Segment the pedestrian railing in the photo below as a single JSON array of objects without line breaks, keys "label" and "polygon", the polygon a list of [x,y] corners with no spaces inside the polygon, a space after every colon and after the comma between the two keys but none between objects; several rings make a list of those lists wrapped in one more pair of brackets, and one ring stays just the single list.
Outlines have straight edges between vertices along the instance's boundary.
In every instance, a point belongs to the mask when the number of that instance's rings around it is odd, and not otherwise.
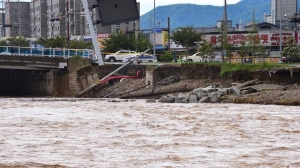
[{"label": "pedestrian railing", "polygon": [[76,49],[56,48],[47,48],[29,47],[9,46],[0,46],[0,55],[8,55],[27,56],[32,56],[51,57],[63,57],[67,58],[73,56],[80,56],[84,58],[94,59],[94,54],[93,50],[89,49]]}]

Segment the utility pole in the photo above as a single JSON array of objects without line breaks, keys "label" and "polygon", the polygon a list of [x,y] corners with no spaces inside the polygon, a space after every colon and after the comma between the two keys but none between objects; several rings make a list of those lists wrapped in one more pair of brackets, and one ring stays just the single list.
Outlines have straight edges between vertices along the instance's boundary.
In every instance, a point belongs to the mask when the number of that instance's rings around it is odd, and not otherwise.
[{"label": "utility pole", "polygon": [[156,22],[155,24],[156,20],[155,5],[156,7],[155,2],[155,0],[154,1],[154,35],[153,39],[154,43],[153,41],[154,45],[153,50],[153,56],[156,56],[156,45],[155,47],[156,41]]},{"label": "utility pole", "polygon": [[222,47],[222,58],[224,63],[225,61],[225,59],[226,51],[224,47],[226,42],[227,32],[227,1],[225,0],[224,8],[224,12],[223,27],[223,33],[222,31],[223,35],[222,34],[223,38],[222,40],[223,40],[222,44],[223,42]]},{"label": "utility pole", "polygon": [[168,48],[169,52],[171,52],[170,43],[170,17],[168,17]]},{"label": "utility pole", "polygon": [[[69,47],[70,43],[69,45],[70,41],[70,26],[69,22],[70,24],[69,19],[69,0],[66,0],[66,17],[65,22],[66,20],[67,35],[67,45],[66,46],[69,51]],[[68,50],[68,57],[70,53]]]},{"label": "utility pole", "polygon": [[282,60],[282,54],[281,56],[282,48],[282,0],[280,0],[280,12],[281,10],[280,15],[280,58],[279,62],[283,61]]},{"label": "utility pole", "polygon": [[53,9],[52,0],[51,1],[51,7],[50,5],[51,10],[50,17],[51,15],[50,23],[51,32],[50,33],[50,38],[54,37],[53,36],[53,22],[51,20],[52,19],[54,18],[53,13]]},{"label": "utility pole", "polygon": [[19,33],[18,32],[19,38],[19,44],[18,51],[18,55],[20,55],[20,45],[21,31],[21,18],[20,5],[20,1],[18,0],[18,25],[19,23],[18,27],[19,25],[18,29]]}]

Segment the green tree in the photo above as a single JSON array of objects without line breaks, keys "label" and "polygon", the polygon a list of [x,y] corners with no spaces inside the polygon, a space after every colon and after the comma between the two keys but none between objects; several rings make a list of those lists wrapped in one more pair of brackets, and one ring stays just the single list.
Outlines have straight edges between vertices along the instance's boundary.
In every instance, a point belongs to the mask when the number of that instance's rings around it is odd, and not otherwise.
[{"label": "green tree", "polygon": [[257,34],[256,36],[253,32],[253,34],[248,35],[248,37],[247,37],[249,41],[247,44],[249,51],[252,54],[253,58],[253,64],[255,64],[255,56],[259,54],[257,53],[263,53],[265,51],[265,47],[260,43],[260,39],[259,38]]},{"label": "green tree", "polygon": [[28,40],[23,37],[11,37],[6,40],[4,40],[0,43],[3,45],[8,46],[14,46],[29,47],[30,45],[29,40]]},{"label": "green tree", "polygon": [[47,48],[65,48],[67,43],[67,38],[64,36],[57,36],[49,38],[45,37],[42,37],[36,40],[35,43],[42,45]]},{"label": "green tree", "polygon": [[289,58],[290,63],[292,63],[292,60],[298,58],[299,58],[299,50],[300,52],[299,48],[295,42],[294,38],[291,36],[287,38],[287,45],[283,50],[281,53],[282,56]]},{"label": "green tree", "polygon": [[146,37],[142,34],[138,34],[138,38],[136,39],[135,40],[135,47],[137,52],[142,52],[148,49],[153,47],[152,45]]},{"label": "green tree", "polygon": [[0,46],[7,46],[7,41],[5,40],[1,40],[0,42]]},{"label": "green tree", "polygon": [[208,57],[209,55],[209,60],[211,61],[213,51],[214,47],[213,49],[214,45],[212,43],[204,39],[198,44],[200,45],[199,50],[201,52],[201,56],[203,57],[207,55]]},{"label": "green tree", "polygon": [[[234,47],[234,45],[226,42],[224,45],[224,48],[226,52],[225,54],[226,58],[230,59],[229,60],[229,63],[231,63],[232,54]],[[221,60],[224,62],[224,59]]]},{"label": "green tree", "polygon": [[[195,31],[192,26],[189,26],[185,27],[180,27],[173,30],[172,33],[171,38],[174,42],[183,46],[186,52],[190,47],[191,47],[195,46],[195,42],[197,42],[201,41],[202,37],[202,34]],[[187,55],[187,52],[186,53]]]},{"label": "green tree", "polygon": [[46,37],[42,37],[38,38],[35,42],[36,43],[43,46],[47,46],[47,44],[48,38]]},{"label": "green tree", "polygon": [[174,57],[169,51],[165,51],[165,53],[161,55],[161,61],[164,62],[171,62],[174,58]]},{"label": "green tree", "polygon": [[[222,52],[222,61],[225,62],[225,56],[226,56],[228,52],[227,51],[225,55],[226,47],[227,45],[228,47],[227,36],[227,27],[226,27],[227,25],[223,22],[225,22],[224,19],[221,23],[221,27],[219,29],[219,33],[222,35],[218,37],[219,46],[216,46],[216,48],[219,48]],[[231,58],[230,61],[231,63]]]},{"label": "green tree", "polygon": [[247,54],[248,48],[246,45],[246,42],[242,42],[240,46],[238,48],[239,52],[238,50],[239,55],[241,58],[241,64],[245,63],[244,62],[244,58]]},{"label": "green tree", "polygon": [[81,40],[76,40],[77,39],[73,40],[70,40],[70,48],[75,49],[93,49],[93,43],[91,41],[85,42]]},{"label": "green tree", "polygon": [[104,47],[105,51],[110,52],[115,52],[121,49],[135,50],[136,48],[135,38],[134,35],[130,34],[117,33],[115,34],[111,34],[108,39],[104,39],[102,43],[102,44]]}]

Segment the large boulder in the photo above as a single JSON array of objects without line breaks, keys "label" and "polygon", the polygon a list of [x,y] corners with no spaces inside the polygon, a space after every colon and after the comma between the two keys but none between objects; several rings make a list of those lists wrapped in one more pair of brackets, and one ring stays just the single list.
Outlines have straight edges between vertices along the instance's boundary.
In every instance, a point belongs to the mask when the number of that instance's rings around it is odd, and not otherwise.
[{"label": "large boulder", "polygon": [[209,87],[202,88],[203,92],[206,93],[210,93],[214,92],[218,90],[219,89],[211,86],[207,86]]},{"label": "large boulder", "polygon": [[230,88],[230,92],[237,95],[242,95],[240,93],[240,89],[239,88],[235,86],[231,86]]},{"label": "large boulder", "polygon": [[191,97],[187,94],[178,93],[180,94],[175,98],[175,102],[178,103],[188,103],[189,101],[189,97]]},{"label": "large boulder", "polygon": [[219,97],[218,92],[214,92],[210,94],[209,93],[210,102],[214,102],[213,103],[217,102]]},{"label": "large boulder", "polygon": [[227,89],[220,89],[217,91],[218,95],[223,96],[228,94],[228,93]]},{"label": "large boulder", "polygon": [[204,93],[203,88],[199,88],[195,89],[190,93],[194,95],[198,95],[200,93]]},{"label": "large boulder", "polygon": [[200,99],[204,97],[207,97],[209,95],[207,93],[203,93],[203,91],[201,94],[201,92],[197,94],[197,98]]},{"label": "large boulder", "polygon": [[198,99],[196,95],[190,95],[189,99],[189,103],[197,103],[198,101]]},{"label": "large boulder", "polygon": [[200,103],[209,103],[210,102],[210,98],[208,97],[203,97],[197,102]]},{"label": "large boulder", "polygon": [[166,95],[163,95],[158,101],[158,102],[165,103],[174,103],[175,100],[175,96],[174,96],[170,94]]},{"label": "large boulder", "polygon": [[242,95],[250,94],[251,92],[251,90],[242,90],[241,92],[241,96]]}]

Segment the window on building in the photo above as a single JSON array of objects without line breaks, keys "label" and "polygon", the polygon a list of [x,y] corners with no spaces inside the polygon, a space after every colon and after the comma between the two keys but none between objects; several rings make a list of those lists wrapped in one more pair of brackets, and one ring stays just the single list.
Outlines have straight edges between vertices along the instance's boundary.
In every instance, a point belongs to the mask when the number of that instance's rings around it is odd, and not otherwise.
[{"label": "window on building", "polygon": [[14,13],[17,14],[18,14],[19,10],[18,12],[18,9],[14,9]]},{"label": "window on building", "polygon": [[120,24],[116,24],[115,27],[116,30],[115,30],[118,34],[120,31]]}]

